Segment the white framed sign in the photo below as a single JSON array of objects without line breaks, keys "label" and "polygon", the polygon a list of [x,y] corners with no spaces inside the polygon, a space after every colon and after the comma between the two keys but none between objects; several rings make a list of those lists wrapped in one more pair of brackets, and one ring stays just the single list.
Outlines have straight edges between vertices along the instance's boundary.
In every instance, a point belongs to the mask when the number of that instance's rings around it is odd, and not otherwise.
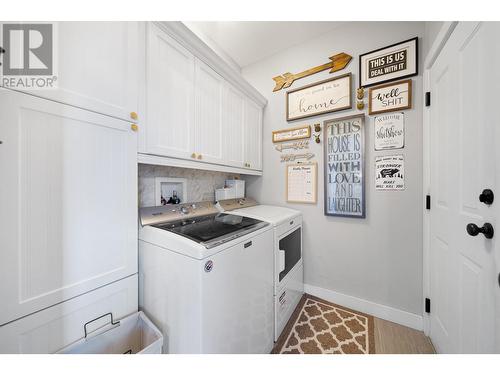
[{"label": "white framed sign", "polygon": [[338,111],[346,109],[352,108],[352,74],[349,73],[292,90],[286,93],[286,120],[290,121]]},{"label": "white framed sign", "polygon": [[404,113],[392,113],[374,117],[374,137],[375,149],[376,151],[390,149],[399,149],[404,148],[405,136]]},{"label": "white framed sign", "polygon": [[405,188],[404,155],[389,155],[385,156],[380,156],[375,158],[375,186],[376,190],[404,190]]},{"label": "white framed sign", "polygon": [[286,184],[287,192],[286,201],[293,203],[317,203],[317,163],[308,163],[306,164],[297,164],[287,165]]},{"label": "white framed sign", "polygon": [[412,92],[412,79],[386,84],[369,89],[369,114],[371,115],[402,110],[411,108]]},{"label": "white framed sign", "polygon": [[363,54],[359,56],[359,65],[360,87],[366,87],[371,86],[403,78],[414,76],[418,74],[418,36],[411,39]]},{"label": "white framed sign", "polygon": [[324,190],[324,214],[328,216],[337,216],[362,218],[366,217],[365,208],[364,171],[364,114],[360,114],[352,116],[329,120],[324,122]]}]

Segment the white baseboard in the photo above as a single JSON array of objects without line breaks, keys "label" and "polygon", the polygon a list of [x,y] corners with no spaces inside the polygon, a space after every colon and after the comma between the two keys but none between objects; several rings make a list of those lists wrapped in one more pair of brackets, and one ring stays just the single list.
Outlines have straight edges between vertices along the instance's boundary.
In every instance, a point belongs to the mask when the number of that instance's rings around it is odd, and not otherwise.
[{"label": "white baseboard", "polygon": [[423,320],[422,316],[377,303],[337,292],[308,284],[304,284],[304,292],[310,294],[339,305],[355,310],[372,315],[376,317],[422,331],[423,329]]}]

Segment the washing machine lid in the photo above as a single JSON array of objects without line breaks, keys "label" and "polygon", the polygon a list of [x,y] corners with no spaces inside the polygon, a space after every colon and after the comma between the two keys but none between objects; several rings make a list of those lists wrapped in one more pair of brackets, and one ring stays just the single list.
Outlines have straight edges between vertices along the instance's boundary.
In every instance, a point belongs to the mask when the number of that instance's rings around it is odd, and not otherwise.
[{"label": "washing machine lid", "polygon": [[266,205],[258,205],[251,207],[243,208],[231,211],[239,215],[243,215],[265,221],[270,223],[274,225],[278,225],[291,219],[300,216],[302,212],[285,207]]},{"label": "washing machine lid", "polygon": [[165,230],[190,239],[201,244],[208,249],[245,235],[268,225],[266,222],[253,218],[225,213],[213,214],[174,221],[155,224],[151,226]]}]

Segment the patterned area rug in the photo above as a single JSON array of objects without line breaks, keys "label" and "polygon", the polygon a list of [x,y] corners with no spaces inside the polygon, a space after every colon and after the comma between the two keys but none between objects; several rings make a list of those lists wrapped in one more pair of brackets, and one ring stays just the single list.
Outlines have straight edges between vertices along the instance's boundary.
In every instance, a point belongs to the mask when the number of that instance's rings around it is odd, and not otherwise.
[{"label": "patterned area rug", "polygon": [[310,295],[305,294],[302,298],[275,346],[272,352],[278,354],[370,354],[375,353],[374,331],[374,321],[372,316],[354,311]]}]

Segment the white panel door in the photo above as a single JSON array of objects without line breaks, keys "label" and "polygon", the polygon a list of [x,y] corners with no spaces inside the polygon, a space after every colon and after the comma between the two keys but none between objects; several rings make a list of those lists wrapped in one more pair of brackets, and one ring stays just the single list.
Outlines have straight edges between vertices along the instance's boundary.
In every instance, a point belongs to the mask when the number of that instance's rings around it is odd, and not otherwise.
[{"label": "white panel door", "polygon": [[223,151],[225,164],[236,167],[244,167],[244,114],[245,98],[241,93],[230,85],[226,85],[223,103]]},{"label": "white panel door", "polygon": [[14,91],[0,89],[0,173],[2,180],[0,188],[0,236],[2,243],[0,250],[0,293],[2,304],[0,311],[0,325],[63,301],[137,272],[137,139],[128,122]]},{"label": "white panel door", "polygon": [[[138,107],[140,60],[141,53],[139,39],[144,27],[138,22],[56,22],[53,27],[57,29],[56,37],[54,41],[57,79],[57,89],[35,90],[28,91],[32,94],[119,118],[130,120],[130,112],[136,112]],[[20,37],[16,40],[22,41]]]},{"label": "white panel door", "polygon": [[[212,272],[201,272],[202,324],[202,353],[241,353],[266,354],[271,351],[274,341],[273,264],[273,229],[267,231],[222,251],[209,258],[213,263]],[[198,266],[203,267],[203,263]]]},{"label": "white panel door", "polygon": [[245,131],[244,140],[245,158],[246,167],[251,169],[262,170],[262,108],[249,99],[245,99],[245,108],[244,127]]},{"label": "white panel door", "polygon": [[207,65],[198,59],[196,59],[195,68],[195,114],[194,137],[194,144],[195,156],[197,160],[219,164],[223,162],[222,147],[222,107],[224,87],[224,82],[223,78]]},{"label": "white panel door", "polygon": [[189,159],[194,151],[193,123],[194,105],[194,56],[157,26],[153,23],[148,23],[147,30],[147,111],[146,150],[140,150],[150,154]]},{"label": "white panel door", "polygon": [[[88,322],[105,314],[112,313],[115,321],[123,318],[137,311],[138,291],[138,276],[136,274],[64,302],[0,327],[0,354],[49,354],[54,353],[75,342],[84,338],[84,325]],[[87,325],[89,334],[110,322],[111,317],[107,316]]]},{"label": "white panel door", "polygon": [[500,316],[499,303],[500,299],[498,274],[500,270],[497,234],[490,239],[481,233],[471,236],[465,228],[471,223],[481,227],[488,222],[496,229],[498,222],[498,201],[490,205],[481,202],[478,197],[484,189],[491,189],[497,195],[499,184],[494,172],[499,170],[500,160],[497,154],[500,122],[497,113],[497,95],[500,90],[498,67],[500,63],[500,45],[497,40],[500,30],[500,23],[469,23],[465,22],[458,25],[430,70],[432,103],[430,108],[431,120],[431,195],[433,203],[430,212],[431,230],[430,259],[431,317],[430,336],[438,352],[445,353],[500,353],[500,339],[498,327]]}]

